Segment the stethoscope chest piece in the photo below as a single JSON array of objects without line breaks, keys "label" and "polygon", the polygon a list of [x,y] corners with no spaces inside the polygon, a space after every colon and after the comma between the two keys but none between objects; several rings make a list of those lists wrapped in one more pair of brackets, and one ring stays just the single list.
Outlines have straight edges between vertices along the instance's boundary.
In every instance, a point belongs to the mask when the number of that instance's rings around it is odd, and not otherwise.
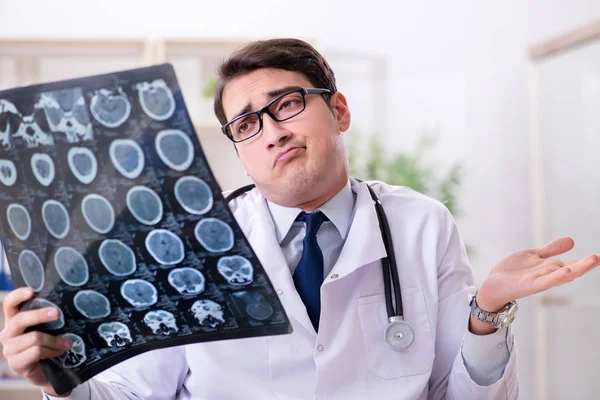
[{"label": "stethoscope chest piece", "polygon": [[390,322],[384,333],[384,338],[388,346],[395,351],[401,351],[407,349],[413,342],[416,334],[410,324],[401,317],[390,317]]}]

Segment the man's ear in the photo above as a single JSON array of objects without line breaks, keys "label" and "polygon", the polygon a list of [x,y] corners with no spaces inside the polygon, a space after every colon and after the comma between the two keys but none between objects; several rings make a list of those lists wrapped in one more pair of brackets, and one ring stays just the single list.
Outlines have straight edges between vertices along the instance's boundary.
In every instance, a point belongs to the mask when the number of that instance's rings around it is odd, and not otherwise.
[{"label": "man's ear", "polygon": [[335,118],[336,118],[338,125],[340,131],[343,132],[347,131],[350,125],[351,121],[351,114],[348,105],[347,100],[343,94],[338,91],[331,98],[331,105],[333,112]]}]

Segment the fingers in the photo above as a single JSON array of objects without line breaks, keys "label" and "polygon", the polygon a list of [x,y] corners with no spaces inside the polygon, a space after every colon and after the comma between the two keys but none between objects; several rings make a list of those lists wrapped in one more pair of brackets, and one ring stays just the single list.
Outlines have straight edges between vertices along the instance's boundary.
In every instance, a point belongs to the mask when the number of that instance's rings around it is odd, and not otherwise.
[{"label": "fingers", "polygon": [[13,355],[18,354],[36,346],[43,347],[53,350],[59,350],[63,352],[71,347],[71,342],[70,340],[38,331],[34,331],[9,339],[5,345],[3,353],[6,358],[8,358]]},{"label": "fingers", "polygon": [[6,321],[6,325],[0,336],[0,342],[4,343],[7,340],[23,334],[27,328],[44,323],[55,321],[59,318],[59,314],[58,309],[51,307],[20,312]]},{"label": "fingers", "polygon": [[49,348],[41,346],[35,346],[29,348],[22,352],[14,356],[9,359],[9,366],[18,374],[24,371],[43,359],[59,357],[64,353],[64,349]]},{"label": "fingers", "polygon": [[538,293],[549,289],[567,282],[567,278],[571,272],[570,267],[564,267],[556,270],[546,275],[541,276],[533,280],[533,292]]},{"label": "fingers", "polygon": [[536,279],[548,275],[565,266],[566,264],[560,261],[561,260],[557,260],[551,259],[553,260],[547,260],[543,263],[541,268],[534,272],[530,277],[532,279]]},{"label": "fingers", "polygon": [[599,265],[600,261],[600,257],[598,255],[592,254],[570,265],[558,269],[548,274],[535,279],[533,283],[535,292],[539,292],[547,290],[553,287],[567,283],[584,274]]},{"label": "fingers", "polygon": [[573,279],[582,275],[588,272],[600,264],[600,257],[595,254],[590,254],[577,262],[572,264],[570,268],[574,277]]},{"label": "fingers", "polygon": [[19,313],[18,306],[25,301],[30,299],[33,296],[34,292],[30,287],[24,287],[11,291],[5,298],[3,302],[3,308],[5,319],[10,319]]},{"label": "fingers", "polygon": [[556,239],[539,248],[534,250],[537,255],[542,258],[547,258],[556,256],[564,253],[571,250],[574,246],[574,242],[572,238],[568,237],[564,237],[562,238]]}]

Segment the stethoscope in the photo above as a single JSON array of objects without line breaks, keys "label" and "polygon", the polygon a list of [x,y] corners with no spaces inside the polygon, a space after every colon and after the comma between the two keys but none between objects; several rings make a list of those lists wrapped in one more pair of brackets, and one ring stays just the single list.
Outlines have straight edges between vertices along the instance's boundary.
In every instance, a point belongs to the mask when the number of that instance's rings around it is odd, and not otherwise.
[{"label": "stethoscope", "polygon": [[[384,340],[391,349],[398,351],[405,350],[414,342],[415,334],[414,330],[410,324],[404,320],[401,292],[397,267],[393,244],[387,218],[380,200],[371,187],[367,183],[367,187],[374,203],[382,237],[387,255],[382,260],[382,268],[386,307],[389,323],[384,332]],[[228,203],[233,199],[254,188],[255,184],[251,184],[238,188],[225,197],[225,201]],[[394,309],[394,301],[395,299],[396,309]]]}]

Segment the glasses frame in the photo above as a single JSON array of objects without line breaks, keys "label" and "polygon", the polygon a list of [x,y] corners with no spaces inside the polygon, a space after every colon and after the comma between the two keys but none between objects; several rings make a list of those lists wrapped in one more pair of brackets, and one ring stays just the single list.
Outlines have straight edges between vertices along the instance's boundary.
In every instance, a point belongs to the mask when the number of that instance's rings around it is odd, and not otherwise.
[{"label": "glasses frame", "polygon": [[[298,115],[304,111],[306,107],[306,101],[305,96],[308,94],[333,94],[330,89],[318,88],[297,88],[299,89],[292,90],[282,94],[269,102],[266,106],[256,111],[243,114],[231,120],[221,127],[222,133],[228,137],[228,139],[235,143],[239,143],[250,139],[261,133],[263,126],[263,119],[262,114],[265,113],[271,117],[274,121],[279,122],[286,121]],[[303,108],[297,113],[284,119],[279,119],[269,110],[270,106],[286,96],[293,93],[301,93],[303,101]],[[257,115],[259,122],[259,128],[257,132],[246,138],[241,140],[235,140],[232,134],[228,133],[228,129],[230,125],[238,120],[254,114]]]}]

